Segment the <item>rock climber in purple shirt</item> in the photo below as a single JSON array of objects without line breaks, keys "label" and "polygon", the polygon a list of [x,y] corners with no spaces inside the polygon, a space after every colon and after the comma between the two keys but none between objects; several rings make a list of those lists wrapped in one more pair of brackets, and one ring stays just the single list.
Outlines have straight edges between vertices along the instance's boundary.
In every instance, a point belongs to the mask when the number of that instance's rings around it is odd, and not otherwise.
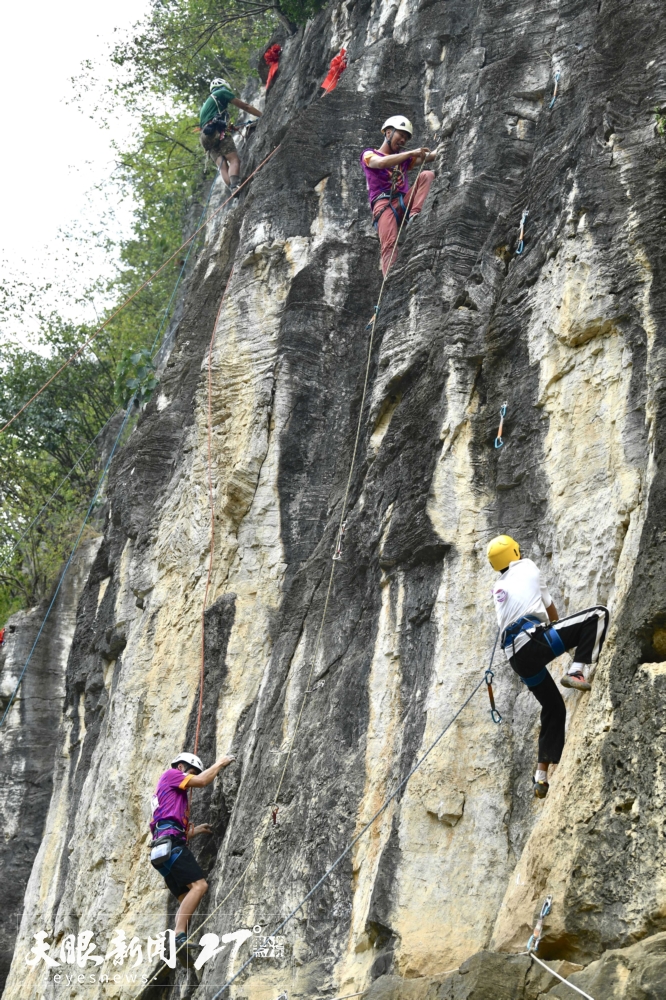
[{"label": "rock climber in purple shirt", "polygon": [[152,817],[150,824],[153,841],[151,845],[151,863],[163,876],[167,886],[180,903],[175,922],[175,941],[182,964],[187,964],[186,949],[181,947],[186,943],[188,922],[209,887],[204,873],[188,846],[188,841],[196,835],[213,833],[209,824],[191,826],[189,819],[188,789],[208,786],[221,770],[235,761],[234,755],[226,755],[206,770],[198,756],[184,751],[176,756],[168,769],[161,776],[152,799]]},{"label": "rock climber in purple shirt", "polygon": [[369,148],[362,151],[360,161],[366,177],[369,199],[374,221],[380,239],[382,272],[385,276],[399,254],[396,245],[399,228],[403,218],[407,213],[407,224],[417,218],[420,213],[435,175],[433,171],[422,170],[413,188],[409,184],[408,171],[424,162],[432,162],[437,154],[424,147],[404,151],[404,146],[413,133],[412,123],[405,116],[394,116],[387,119],[382,127],[384,141],[379,149]]}]

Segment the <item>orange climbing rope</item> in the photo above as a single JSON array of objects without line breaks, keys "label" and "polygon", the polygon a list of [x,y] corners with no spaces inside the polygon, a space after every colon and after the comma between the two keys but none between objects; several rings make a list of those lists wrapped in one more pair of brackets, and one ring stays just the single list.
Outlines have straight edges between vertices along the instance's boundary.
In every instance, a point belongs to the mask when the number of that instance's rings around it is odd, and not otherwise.
[{"label": "orange climbing rope", "polygon": [[206,219],[184,243],[147,279],[131,294],[57,370],[30,399],[26,401],[0,429],[0,434],[7,430],[32,402],[41,395],[63,370],[69,366],[99,335],[128,304],[136,298],[140,292],[148,286],[195,238],[207,225],[238,193],[278,151],[281,145],[280,143],[235,190],[233,194],[228,198],[216,209]]}]

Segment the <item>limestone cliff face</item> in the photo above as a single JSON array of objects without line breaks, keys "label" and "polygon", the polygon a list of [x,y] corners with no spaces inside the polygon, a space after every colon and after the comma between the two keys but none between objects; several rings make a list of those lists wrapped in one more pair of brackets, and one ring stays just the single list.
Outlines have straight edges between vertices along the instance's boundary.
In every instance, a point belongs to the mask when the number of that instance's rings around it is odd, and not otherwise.
[{"label": "limestone cliff face", "polygon": [[[498,658],[495,695],[505,721],[495,727],[482,690],[373,828],[284,931],[285,959],[260,957],[231,989],[234,998],[333,997],[372,988],[371,997],[535,997],[554,987],[519,957],[545,893],[555,897],[541,955],[590,967],[578,974],[596,996],[637,997],[643,969],[663,982],[666,876],[663,817],[666,666],[664,407],[666,296],[663,275],[664,142],[654,128],[654,106],[666,101],[666,31],[660,5],[643,0],[472,2],[465,0],[362,0],[334,5],[283,44],[281,68],[260,124],[242,152],[246,174],[280,142],[280,149],[233,206],[211,223],[158,390],[111,470],[108,524],[82,596],[69,660],[50,808],[29,883],[6,998],[60,995],[43,966],[25,966],[34,933],[44,929],[53,941],[88,928],[103,952],[116,927],[138,937],[165,927],[173,911],[161,879],[147,862],[150,793],[174,751],[192,743],[197,708],[202,610],[210,546],[207,471],[207,350],[223,290],[234,267],[213,339],[211,447],[216,546],[206,620],[205,703],[200,751],[206,762],[232,748],[239,762],[193,803],[197,821],[211,820],[215,833],[199,850],[211,886],[200,916],[216,911],[204,929],[218,933],[274,927],[303,897],[449,720],[481,677],[495,636],[485,544],[497,531],[510,531],[543,569],[561,614],[602,602],[612,609],[611,631],[589,695],[567,694],[569,725],[565,754],[544,804],[531,798],[538,705]],[[419,144],[436,130],[444,143],[435,184],[389,278],[377,327],[344,542],[318,643],[338,522],[356,435],[372,312],[381,279],[358,153],[379,141],[378,124],[397,111],[410,114]],[[255,934],[233,957],[229,948],[207,966],[197,996],[212,997],[260,938]],[[351,59],[337,91],[320,100],[318,86],[341,44]],[[86,984],[84,996],[135,996],[137,987],[123,981],[113,987]],[[275,790],[290,747],[276,825],[270,819]],[[507,401],[503,449],[493,448],[501,404]],[[516,255],[519,217],[528,207],[524,253]],[[556,103],[549,108],[555,71],[561,73]]]}]

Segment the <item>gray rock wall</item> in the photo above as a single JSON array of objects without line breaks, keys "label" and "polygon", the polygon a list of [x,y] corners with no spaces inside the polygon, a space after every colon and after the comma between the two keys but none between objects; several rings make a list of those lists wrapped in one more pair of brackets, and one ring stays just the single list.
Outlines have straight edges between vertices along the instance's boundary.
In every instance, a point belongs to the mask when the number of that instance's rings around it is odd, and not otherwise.
[{"label": "gray rock wall", "polygon": [[[590,696],[567,693],[569,741],[545,803],[531,797],[537,703],[499,659],[495,694],[505,722],[493,726],[482,690],[383,816],[284,931],[285,958],[263,957],[232,988],[235,998],[333,997],[367,989],[374,995],[491,996],[498,967],[510,969],[506,995],[535,996],[528,960],[502,954],[523,952],[536,912],[546,891],[555,896],[542,956],[585,966],[664,928],[662,718],[666,612],[663,595],[664,140],[655,133],[654,106],[665,99],[666,40],[660,5],[640,1],[468,3],[460,1],[335,4],[287,41],[265,115],[242,154],[248,173],[280,142],[280,149],[240,198],[211,223],[158,391],[112,468],[109,523],[80,605],[66,680],[65,711],[81,705],[79,726],[63,731],[46,831],[26,898],[7,996],[56,996],[41,965],[25,972],[31,935],[43,928],[55,940],[88,928],[103,952],[115,927],[132,936],[165,927],[173,911],[162,883],[147,863],[149,793],[174,752],[194,735],[200,669],[200,625],[211,540],[207,485],[207,346],[232,265],[213,341],[211,454],[216,538],[207,615],[203,748],[207,761],[230,748],[240,757],[209,792],[193,799],[197,822],[210,818],[215,835],[200,848],[211,886],[200,914],[216,934],[274,927],[303,898],[481,679],[495,633],[485,543],[498,531],[509,531],[542,567],[561,614],[598,603],[609,604],[613,622]],[[359,412],[368,349],[367,325],[380,288],[377,246],[357,157],[390,113],[407,112],[426,141],[429,129],[443,137],[437,179],[390,275],[370,356],[368,400]],[[201,995],[211,996],[248,954],[258,935],[206,965]],[[337,563],[323,624],[332,554],[358,422],[362,432],[351,482],[343,558]],[[351,64],[333,94],[320,99],[318,87],[332,55],[346,44]],[[501,403],[506,402],[505,447],[493,449]],[[529,207],[523,255],[515,254],[522,209]],[[286,761],[276,825],[270,818],[276,789]],[[136,985],[120,981],[113,996],[135,995]],[[82,740],[79,762],[71,765],[71,739]],[[86,996],[110,995],[99,983],[86,985]],[[555,71],[560,93],[549,109]]]}]

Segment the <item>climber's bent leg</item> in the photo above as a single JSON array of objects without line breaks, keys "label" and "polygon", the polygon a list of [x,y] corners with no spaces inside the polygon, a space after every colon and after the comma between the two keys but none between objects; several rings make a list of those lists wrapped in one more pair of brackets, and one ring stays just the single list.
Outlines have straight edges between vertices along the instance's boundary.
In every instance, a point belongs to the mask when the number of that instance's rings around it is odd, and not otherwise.
[{"label": "climber's bent leg", "polygon": [[597,662],[606,636],[609,620],[609,610],[603,606],[596,606],[560,619],[552,625],[559,635],[566,650],[574,650],[574,660],[576,664],[591,664]]},{"label": "climber's bent leg", "polygon": [[539,769],[547,769],[547,765],[559,763],[563,750],[565,738],[566,710],[563,699],[549,671],[548,670],[543,681],[531,689],[532,693],[541,705],[541,723],[538,746],[538,753]]},{"label": "climber's bent leg", "polygon": [[226,157],[228,168],[228,180],[226,182],[232,191],[237,187],[240,182],[240,159],[237,152],[229,153]]},{"label": "climber's bent leg", "polygon": [[[377,226],[381,250],[381,267],[384,277],[395,262],[398,256],[398,249],[396,245],[399,225],[393,210],[387,204],[387,199],[382,199],[376,202],[373,211],[373,218],[378,219]],[[400,218],[402,214],[397,197],[392,202]]]},{"label": "climber's bent leg", "polygon": [[179,896],[180,905],[176,915],[175,930],[176,935],[186,933],[188,922],[208,889],[208,884],[204,878],[190,884],[188,892]]},{"label": "climber's bent leg", "polygon": [[226,185],[231,188],[231,175],[238,177],[240,170],[240,160],[233,140],[230,134],[226,133],[222,135],[218,132],[208,136],[203,131],[199,134],[201,144],[218,168]]},{"label": "climber's bent leg", "polygon": [[410,217],[416,217],[421,211],[435,176],[434,172],[429,170],[423,170],[418,177],[418,178],[405,201],[409,212]]}]

